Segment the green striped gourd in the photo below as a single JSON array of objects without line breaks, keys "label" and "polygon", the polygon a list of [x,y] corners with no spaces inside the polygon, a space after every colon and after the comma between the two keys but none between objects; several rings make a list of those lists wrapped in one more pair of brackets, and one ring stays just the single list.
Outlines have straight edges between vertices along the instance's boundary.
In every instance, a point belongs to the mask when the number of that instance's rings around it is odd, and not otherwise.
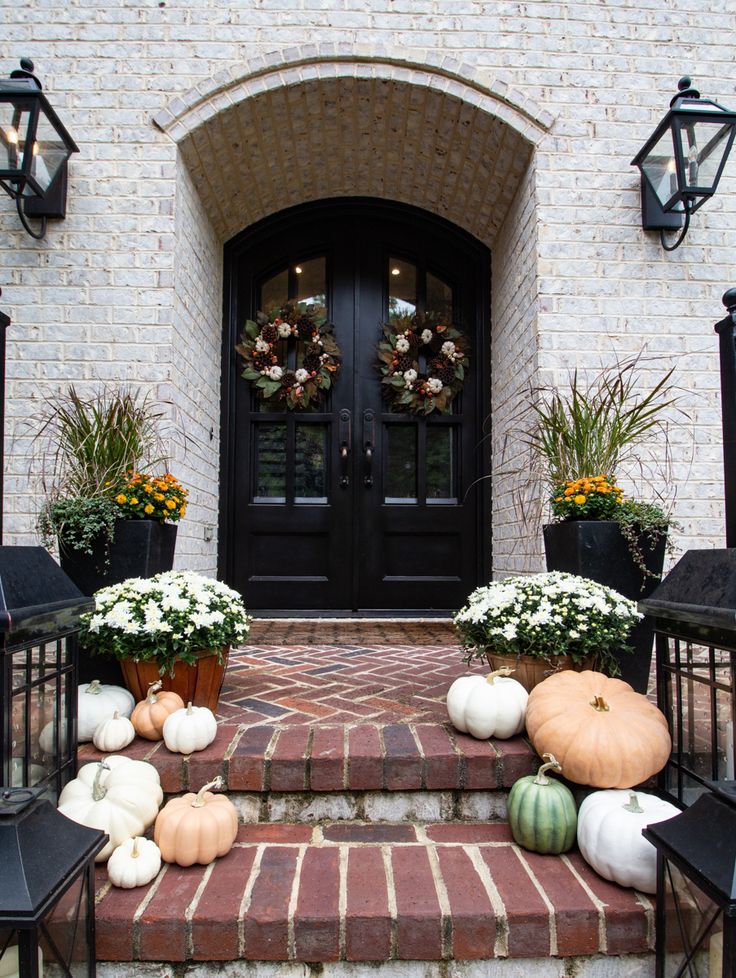
[{"label": "green striped gourd", "polygon": [[546,772],[551,769],[561,774],[562,768],[552,754],[543,754],[545,763],[540,767],[536,776],[532,775],[519,779],[513,786],[509,795],[507,807],[510,826],[515,841],[525,849],[543,854],[558,854],[569,850],[575,841],[576,836],[577,816],[575,802],[571,791],[557,780],[546,777]]}]

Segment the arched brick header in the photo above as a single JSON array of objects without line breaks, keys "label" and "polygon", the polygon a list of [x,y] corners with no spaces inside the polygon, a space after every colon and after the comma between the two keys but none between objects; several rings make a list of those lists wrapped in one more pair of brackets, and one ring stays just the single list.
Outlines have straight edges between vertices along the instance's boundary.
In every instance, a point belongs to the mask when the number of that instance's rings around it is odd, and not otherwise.
[{"label": "arched brick header", "polygon": [[226,241],[245,226],[286,207],[309,200],[348,195],[371,196],[405,201],[445,217],[492,245],[535,147],[551,126],[554,117],[501,82],[490,80],[473,68],[430,51],[423,63],[409,62],[402,53],[317,44],[250,61],[246,73],[238,67],[222,72],[176,100],[154,118],[156,126],[176,141],[219,239]]}]

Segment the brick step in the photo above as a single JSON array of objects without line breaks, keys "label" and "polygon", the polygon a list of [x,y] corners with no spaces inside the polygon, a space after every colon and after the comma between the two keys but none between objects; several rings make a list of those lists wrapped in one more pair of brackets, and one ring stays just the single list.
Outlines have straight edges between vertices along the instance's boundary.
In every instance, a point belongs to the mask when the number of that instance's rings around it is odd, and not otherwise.
[{"label": "brick step", "polygon": [[[170,752],[162,742],[154,743],[137,738],[124,752],[126,756],[148,760],[158,769],[164,791],[170,794],[198,788],[218,774],[222,776],[229,792],[312,793],[347,792],[476,791],[508,790],[518,778],[537,770],[537,756],[524,737],[483,742],[457,732],[448,724],[433,723],[334,725],[248,725],[220,722],[216,740],[207,749],[188,756]],[[77,752],[79,765],[104,756],[88,743]]]},{"label": "brick step", "polygon": [[[110,887],[103,867],[97,870],[97,951],[100,962],[173,962],[196,961],[305,962],[486,961],[490,959],[628,955],[649,955],[653,947],[653,908],[650,898],[599,879],[575,851],[561,857],[530,854],[515,846],[506,823],[449,824],[340,822],[317,825],[242,824],[233,851],[207,867],[166,866],[151,885],[127,891]],[[214,974],[213,966],[202,966],[201,975]],[[101,966],[100,975],[120,973]]]}]

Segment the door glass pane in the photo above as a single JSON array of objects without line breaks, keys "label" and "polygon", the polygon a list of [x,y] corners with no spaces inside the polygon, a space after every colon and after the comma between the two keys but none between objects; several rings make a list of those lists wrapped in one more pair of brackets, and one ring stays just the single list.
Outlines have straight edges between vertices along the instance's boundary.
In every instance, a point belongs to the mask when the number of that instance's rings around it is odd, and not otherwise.
[{"label": "door glass pane", "polygon": [[297,282],[297,292],[296,299],[315,308],[311,311],[316,315],[326,315],[326,262],[324,256],[295,265],[295,270]]},{"label": "door glass pane", "polygon": [[286,502],[286,423],[263,424],[257,425],[255,442],[254,489],[253,494],[254,502],[282,503]]},{"label": "door glass pane", "polygon": [[260,301],[258,307],[260,311],[267,312],[282,307],[288,300],[288,270],[286,268],[271,278],[264,282],[261,289]]},{"label": "door glass pane", "polygon": [[458,501],[456,497],[454,455],[455,429],[448,425],[428,425],[426,431],[426,480],[427,504],[454,504]]},{"label": "door glass pane", "polygon": [[389,317],[392,322],[403,317],[410,317],[416,315],[417,299],[417,277],[416,266],[411,263],[390,257],[388,274],[389,292]]},{"label": "door glass pane", "polygon": [[417,502],[417,451],[416,428],[415,424],[396,424],[386,426],[386,437],[384,441],[388,443],[387,463],[386,502]]},{"label": "door glass pane", "polygon": [[297,424],[296,431],[295,483],[295,503],[327,503],[326,449],[327,433],[327,425]]},{"label": "door glass pane", "polygon": [[427,273],[426,281],[427,299],[426,309],[428,314],[434,315],[438,321],[451,322],[453,317],[453,295],[451,287],[447,283],[430,273]]}]

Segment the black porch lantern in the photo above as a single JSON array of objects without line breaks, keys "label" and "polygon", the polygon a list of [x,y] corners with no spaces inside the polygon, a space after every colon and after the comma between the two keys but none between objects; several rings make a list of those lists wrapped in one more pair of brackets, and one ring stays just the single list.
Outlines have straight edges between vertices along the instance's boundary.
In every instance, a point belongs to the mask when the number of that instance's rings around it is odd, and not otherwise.
[{"label": "black porch lantern", "polygon": [[[699,92],[691,87],[691,78],[683,77],[678,84],[679,92],[671,101],[669,111],[660,122],[652,135],[632,161],[641,171],[642,225],[644,229],[659,229],[663,248],[669,252],[678,247],[687,233],[691,216],[715,192],[733,143],[736,126],[736,113],[710,100],[701,98]],[[665,240],[665,230],[683,228],[674,244],[668,245]]]},{"label": "black porch lantern", "polygon": [[667,821],[651,825],[643,830],[643,835],[657,849],[656,966],[656,978],[734,978],[736,972],[736,783],[728,782],[709,782],[710,792],[702,795],[683,813]]},{"label": "black porch lantern", "polygon": [[3,869],[0,890],[0,974],[9,978],[37,978],[50,973],[68,978],[94,978],[96,971],[94,931],[94,858],[108,840],[104,832],[77,824],[60,813],[34,789],[0,787],[0,865]]},{"label": "black porch lantern", "polygon": [[[57,800],[63,786],[76,772],[77,664],[77,641],[80,614],[93,606],[93,600],[83,596],[44,548],[0,546],[0,783],[10,787],[41,787],[53,802]],[[0,862],[0,890],[3,882],[3,868]]]},{"label": "black porch lantern", "polygon": [[[71,154],[78,151],[78,147],[60,120],[43,93],[41,84],[33,73],[33,62],[24,58],[21,62],[21,68],[12,72],[9,78],[0,81],[0,185],[11,198],[15,199],[19,217],[26,231],[34,238],[41,238],[45,235],[47,218],[64,218],[66,210],[67,162]],[[40,233],[33,231],[27,221],[27,217],[42,218]]]}]

